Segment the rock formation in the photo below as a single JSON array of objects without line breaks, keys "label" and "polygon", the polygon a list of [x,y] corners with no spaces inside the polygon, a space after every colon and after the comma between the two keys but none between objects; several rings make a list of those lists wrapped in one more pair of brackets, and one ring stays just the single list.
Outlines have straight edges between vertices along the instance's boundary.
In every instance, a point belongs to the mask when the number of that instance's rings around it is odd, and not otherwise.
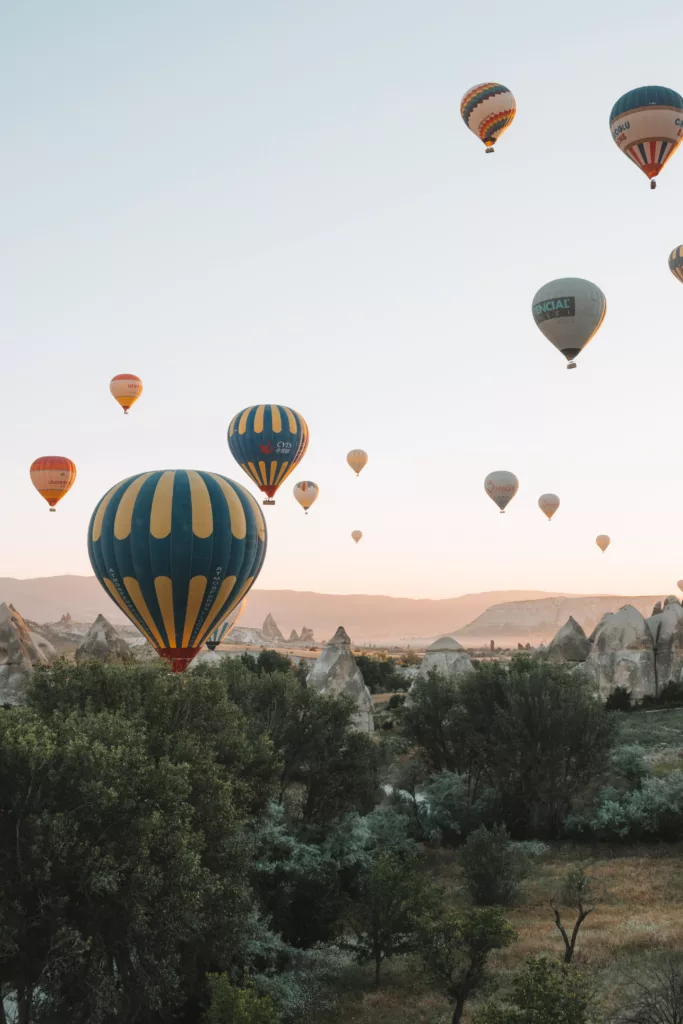
[{"label": "rock formation", "polygon": [[36,630],[29,630],[29,635],[33,643],[44,656],[49,664],[58,659],[58,652],[46,637]]},{"label": "rock formation", "polygon": [[653,611],[653,615],[646,621],[651,633],[655,659],[656,684],[658,691],[668,683],[680,680],[683,664],[683,608],[676,597],[670,595],[664,602],[663,609],[659,601],[660,612]]},{"label": "rock formation", "polygon": [[310,644],[314,643],[314,634],[313,630],[308,628],[304,626],[301,631],[300,636],[300,642]]},{"label": "rock formation", "polygon": [[652,612],[652,617],[661,613],[663,609],[661,601],[657,601],[654,606]]},{"label": "rock formation", "polygon": [[548,646],[546,652],[546,656],[549,660],[573,663],[581,663],[586,661],[591,649],[591,645],[582,628],[571,615],[565,625],[561,628]]},{"label": "rock formation", "polygon": [[82,643],[75,652],[76,661],[85,658],[95,658],[102,661],[119,660],[127,660],[131,658],[131,652],[128,645],[118,632],[103,615],[99,614],[86,635]]},{"label": "rock formation", "polygon": [[13,606],[2,603],[0,607],[0,705],[17,705],[23,703],[27,684],[37,665],[48,665],[48,659],[39,649],[31,638],[30,632],[19,612]]},{"label": "rock formation", "polygon": [[418,678],[426,678],[431,671],[435,671],[445,676],[455,679],[459,678],[473,670],[471,659],[463,647],[453,637],[445,636],[432,643],[426,650],[418,671]]},{"label": "rock formation", "polygon": [[654,695],[656,691],[656,675],[654,647],[651,631],[643,615],[633,605],[626,605],[617,612],[605,615],[595,631],[591,650],[584,667],[594,676],[601,697],[606,698],[615,687],[624,687],[630,690],[634,699],[641,699],[646,695]]},{"label": "rock formation", "polygon": [[374,731],[372,698],[351,651],[351,642],[343,627],[339,626],[335,634],[324,646],[307,678],[307,686],[321,693],[334,695],[343,694],[353,697],[358,709],[353,719],[356,730],[369,733]]},{"label": "rock formation", "polygon": [[269,640],[284,641],[284,638],[272,615],[269,613],[264,621],[261,632]]},{"label": "rock formation", "polygon": [[289,638],[289,642],[299,642],[299,637],[296,631],[296,630],[293,629],[290,634]]},{"label": "rock formation", "polygon": [[67,628],[72,625],[72,619],[71,614],[67,612],[61,616],[59,621],[59,625]]}]

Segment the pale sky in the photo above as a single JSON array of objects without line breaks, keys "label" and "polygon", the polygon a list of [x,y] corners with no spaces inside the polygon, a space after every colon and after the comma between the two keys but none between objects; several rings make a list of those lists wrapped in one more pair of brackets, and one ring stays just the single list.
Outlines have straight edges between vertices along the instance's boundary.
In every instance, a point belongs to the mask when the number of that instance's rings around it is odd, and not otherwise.
[{"label": "pale sky", "polygon": [[[0,514],[0,575],[90,574],[85,531],[94,504],[113,483],[140,470],[190,468],[219,471],[255,490],[229,454],[225,431],[233,414],[250,403],[277,402],[297,408],[311,427],[310,451],[267,513],[270,545],[258,586],[434,598],[506,587],[630,594],[672,592],[683,570],[679,516],[683,498],[680,450],[683,288],[666,267],[669,250],[683,242],[683,151],[664,168],[656,191],[611,140],[608,119],[614,100],[631,88],[653,83],[683,91],[677,6],[609,2],[464,4],[446,0],[252,0],[247,4],[220,0],[26,0],[3,7],[0,41],[0,243],[4,485]],[[587,277],[608,297],[605,323],[572,372],[535,326],[529,307],[538,287],[560,275]],[[518,117],[490,157],[459,119],[460,96],[474,83],[499,80],[516,94]],[[65,454],[77,463],[79,479],[53,515],[32,487],[27,472],[34,457]],[[483,491],[484,477],[493,468],[516,472],[521,489],[503,518]],[[126,419],[108,392],[109,378],[123,371],[142,376],[145,393]],[[307,518],[291,496],[296,479],[316,480],[321,496]],[[562,505],[550,525],[536,505],[543,491],[558,492]],[[344,461],[353,446],[367,449],[370,462],[358,480]],[[610,533],[613,545],[603,557],[593,541],[597,533]],[[355,527],[365,534],[357,547],[348,536]]]}]

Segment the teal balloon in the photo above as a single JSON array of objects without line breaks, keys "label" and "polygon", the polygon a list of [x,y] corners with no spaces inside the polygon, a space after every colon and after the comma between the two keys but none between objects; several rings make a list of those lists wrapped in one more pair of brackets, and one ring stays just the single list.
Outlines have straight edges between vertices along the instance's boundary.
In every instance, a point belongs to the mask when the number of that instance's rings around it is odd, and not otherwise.
[{"label": "teal balloon", "polygon": [[291,408],[279,405],[256,405],[242,410],[233,417],[228,429],[228,445],[233,456],[244,471],[268,499],[263,504],[274,504],[273,498],[279,487],[299,463],[305,454],[309,440],[308,426],[302,416]]},{"label": "teal balloon", "polygon": [[190,470],[165,470],[137,474],[113,486],[95,507],[88,529],[88,551],[93,570],[102,587],[160,654],[170,662],[175,671],[183,671],[205,642],[249,591],[263,566],[267,545],[266,523],[255,499],[244,487],[216,473]]}]

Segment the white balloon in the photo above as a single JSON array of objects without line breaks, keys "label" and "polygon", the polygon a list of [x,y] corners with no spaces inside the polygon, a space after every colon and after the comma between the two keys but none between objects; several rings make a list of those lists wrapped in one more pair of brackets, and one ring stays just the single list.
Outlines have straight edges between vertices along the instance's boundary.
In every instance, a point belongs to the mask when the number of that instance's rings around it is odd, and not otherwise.
[{"label": "white balloon", "polygon": [[568,369],[576,367],[574,360],[600,328],[606,313],[606,299],[600,288],[591,282],[580,278],[565,278],[552,281],[543,286],[533,298],[532,313],[537,326],[545,336],[568,360]]},{"label": "white balloon", "polygon": [[512,473],[508,471],[495,471],[487,475],[484,484],[486,492],[499,508],[502,514],[504,512],[507,505],[517,492],[519,484],[517,477]]},{"label": "white balloon", "polygon": [[551,493],[547,493],[540,496],[538,503],[539,507],[547,517],[549,521],[560,506],[560,498],[555,494]]}]

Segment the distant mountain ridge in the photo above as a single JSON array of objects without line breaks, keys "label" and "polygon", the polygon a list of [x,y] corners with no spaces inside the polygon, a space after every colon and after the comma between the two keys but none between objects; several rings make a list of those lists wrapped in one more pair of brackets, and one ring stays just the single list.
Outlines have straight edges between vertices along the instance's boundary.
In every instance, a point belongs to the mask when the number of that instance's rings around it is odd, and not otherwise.
[{"label": "distant mountain ridge", "polygon": [[650,596],[586,595],[582,596],[561,596],[532,600],[505,602],[493,605],[466,626],[452,631],[461,640],[490,638],[501,644],[534,640],[538,642],[550,640],[571,615],[589,635],[606,612],[615,612],[626,604],[634,605],[645,617],[651,616],[654,603],[663,596]]},{"label": "distant mountain ridge", "polygon": [[[489,606],[508,600],[536,599],[556,596],[557,592],[529,591],[495,591],[444,599],[417,599],[370,595],[336,595],[305,591],[256,589],[249,594],[247,606],[240,625],[260,628],[268,614],[272,615],[285,636],[305,626],[310,627],[318,640],[328,640],[342,624],[355,642],[399,643],[403,639],[448,633],[465,626],[484,612]],[[94,576],[64,575],[30,579],[0,578],[0,601],[12,602],[24,616],[39,622],[57,622],[67,611],[77,622],[93,622],[100,612],[114,624],[128,621],[118,607],[106,595]]]}]

